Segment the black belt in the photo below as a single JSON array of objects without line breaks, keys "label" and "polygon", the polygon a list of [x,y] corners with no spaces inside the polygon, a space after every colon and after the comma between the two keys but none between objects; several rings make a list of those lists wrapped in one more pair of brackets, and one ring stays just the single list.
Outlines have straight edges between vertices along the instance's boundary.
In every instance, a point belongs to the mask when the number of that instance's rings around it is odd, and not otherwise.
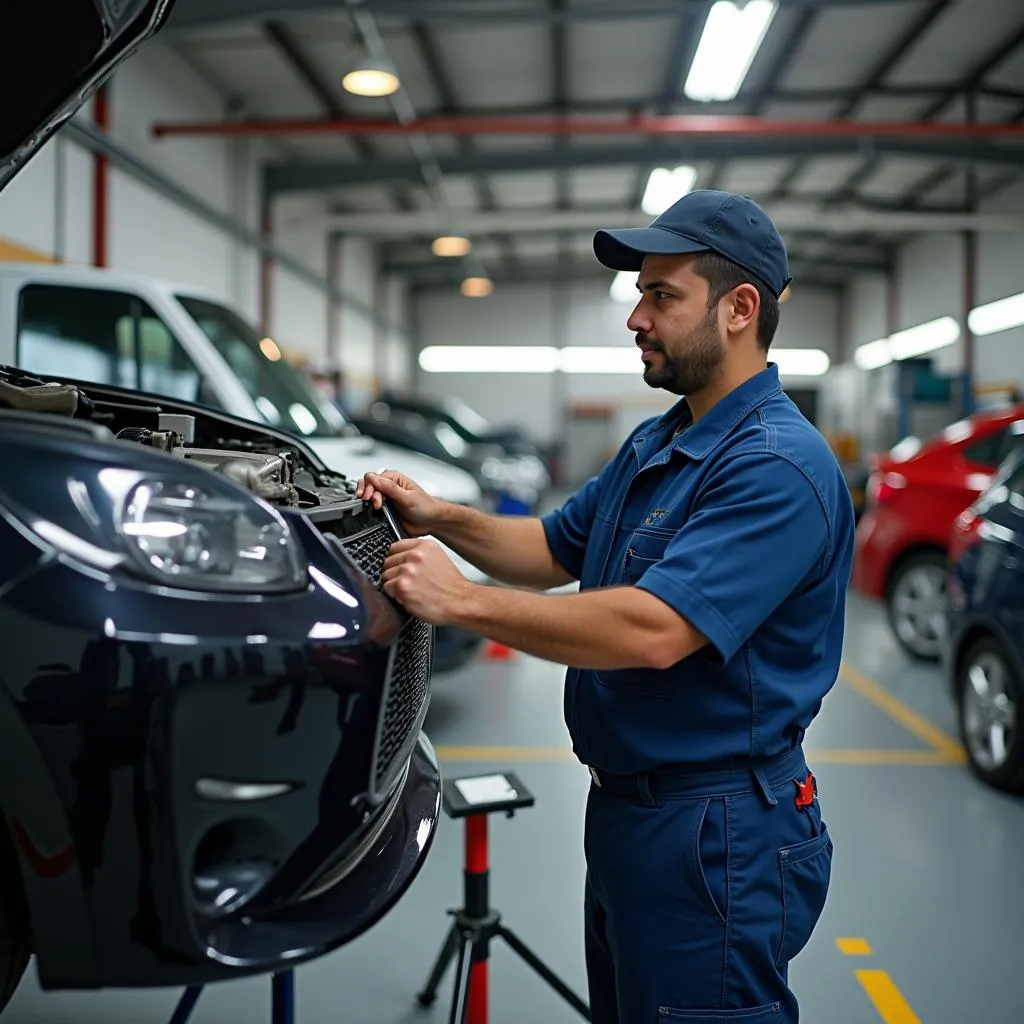
[{"label": "black belt", "polygon": [[637,797],[647,803],[652,799],[692,796],[730,795],[761,790],[770,804],[778,803],[771,791],[806,772],[806,763],[802,746],[797,746],[775,757],[703,764],[676,764],[661,766],[644,773],[617,775],[588,765],[594,785],[604,792],[614,795]]}]

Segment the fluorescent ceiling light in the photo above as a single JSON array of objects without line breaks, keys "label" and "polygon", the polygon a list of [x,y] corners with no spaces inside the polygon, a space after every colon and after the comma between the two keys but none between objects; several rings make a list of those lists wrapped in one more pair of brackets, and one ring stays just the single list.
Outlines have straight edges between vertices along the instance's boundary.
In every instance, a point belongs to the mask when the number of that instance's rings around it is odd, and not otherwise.
[{"label": "fluorescent ceiling light", "polygon": [[563,372],[571,374],[626,374],[635,375],[643,372],[643,364],[639,350],[635,347],[606,346],[602,347],[568,346],[560,350],[560,368]]},{"label": "fluorescent ceiling light", "polygon": [[974,308],[968,316],[968,326],[974,335],[982,336],[1024,325],[1024,292]]},{"label": "fluorescent ceiling light", "polygon": [[[643,364],[638,351],[632,346],[569,346],[560,348],[541,346],[456,346],[429,346],[420,353],[419,365],[425,372],[442,373],[552,373],[560,370],[568,374],[613,374],[640,376],[643,372]],[[769,357],[779,366],[780,374],[786,376],[821,376],[828,371],[831,362],[826,352],[819,349],[772,349]]]},{"label": "fluorescent ceiling light", "polygon": [[822,376],[830,369],[830,358],[825,351],[818,349],[777,349],[771,348],[769,352],[769,360],[776,363],[781,376]]},{"label": "fluorescent ceiling light", "polygon": [[960,336],[960,325],[954,317],[947,316],[892,334],[887,341],[893,358],[899,360],[927,354],[956,342]]},{"label": "fluorescent ceiling light", "polygon": [[419,356],[419,365],[425,372],[458,373],[550,373],[557,369],[559,360],[558,349],[546,346],[431,346],[422,350]]},{"label": "fluorescent ceiling light", "polygon": [[613,301],[619,303],[628,303],[632,304],[638,301],[640,296],[637,287],[637,273],[633,271],[620,271],[615,276],[610,287],[610,296]]},{"label": "fluorescent ceiling light", "polygon": [[719,0],[711,7],[683,90],[688,98],[699,101],[727,101],[735,98],[769,27],[777,6],[774,0],[751,0],[743,5],[724,0]]},{"label": "fluorescent ceiling light", "polygon": [[657,217],[692,189],[697,180],[698,172],[696,168],[684,165],[671,169],[663,167],[655,168],[650,174],[641,203],[643,212]]},{"label": "fluorescent ceiling light", "polygon": [[854,363],[863,370],[869,370],[879,368],[889,364],[892,360],[888,339],[880,339],[860,345],[854,352]]}]

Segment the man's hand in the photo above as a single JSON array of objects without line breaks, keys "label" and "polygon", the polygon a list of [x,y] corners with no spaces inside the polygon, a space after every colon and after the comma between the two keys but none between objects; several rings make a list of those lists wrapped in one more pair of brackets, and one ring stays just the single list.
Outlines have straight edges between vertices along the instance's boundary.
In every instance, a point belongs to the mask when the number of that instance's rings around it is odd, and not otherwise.
[{"label": "man's hand", "polygon": [[452,623],[476,585],[468,582],[434,540],[410,539],[396,542],[391,548],[383,566],[382,587],[385,594],[399,602],[411,615],[438,626]]},{"label": "man's hand", "polygon": [[397,471],[388,470],[380,474],[370,473],[363,476],[357,485],[356,496],[367,502],[372,502],[375,508],[380,509],[386,497],[393,505],[404,529],[411,537],[421,537],[429,533],[444,503],[430,495],[412,480]]}]

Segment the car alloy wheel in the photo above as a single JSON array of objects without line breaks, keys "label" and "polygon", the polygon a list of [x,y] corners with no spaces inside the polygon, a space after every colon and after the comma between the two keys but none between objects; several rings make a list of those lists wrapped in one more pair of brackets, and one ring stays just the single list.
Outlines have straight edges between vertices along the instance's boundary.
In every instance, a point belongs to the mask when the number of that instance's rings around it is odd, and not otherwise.
[{"label": "car alloy wheel", "polygon": [[962,660],[958,681],[960,732],[973,770],[981,779],[998,788],[1015,791],[1024,788],[1024,751],[1019,741],[1018,712],[1021,684],[1018,674],[998,643],[992,637],[986,637],[974,644]]},{"label": "car alloy wheel", "polygon": [[891,628],[902,647],[914,658],[931,661],[939,659],[945,634],[947,607],[946,588],[948,577],[948,570],[945,557],[940,552],[927,552],[911,557],[897,569],[888,596],[888,611]]}]

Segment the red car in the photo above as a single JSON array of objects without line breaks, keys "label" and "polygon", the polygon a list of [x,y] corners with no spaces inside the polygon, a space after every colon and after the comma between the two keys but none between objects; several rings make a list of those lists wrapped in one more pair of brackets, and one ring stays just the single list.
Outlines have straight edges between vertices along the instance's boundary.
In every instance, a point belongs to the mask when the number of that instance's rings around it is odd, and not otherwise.
[{"label": "red car", "polygon": [[987,488],[994,472],[1006,456],[1024,440],[1024,403],[980,414],[954,424],[923,445],[917,438],[909,438],[876,460],[868,483],[865,512],[858,525],[852,583],[857,592],[885,602],[890,625],[902,647],[915,659],[934,660],[940,657],[945,618],[945,595],[950,534],[957,516]]}]

